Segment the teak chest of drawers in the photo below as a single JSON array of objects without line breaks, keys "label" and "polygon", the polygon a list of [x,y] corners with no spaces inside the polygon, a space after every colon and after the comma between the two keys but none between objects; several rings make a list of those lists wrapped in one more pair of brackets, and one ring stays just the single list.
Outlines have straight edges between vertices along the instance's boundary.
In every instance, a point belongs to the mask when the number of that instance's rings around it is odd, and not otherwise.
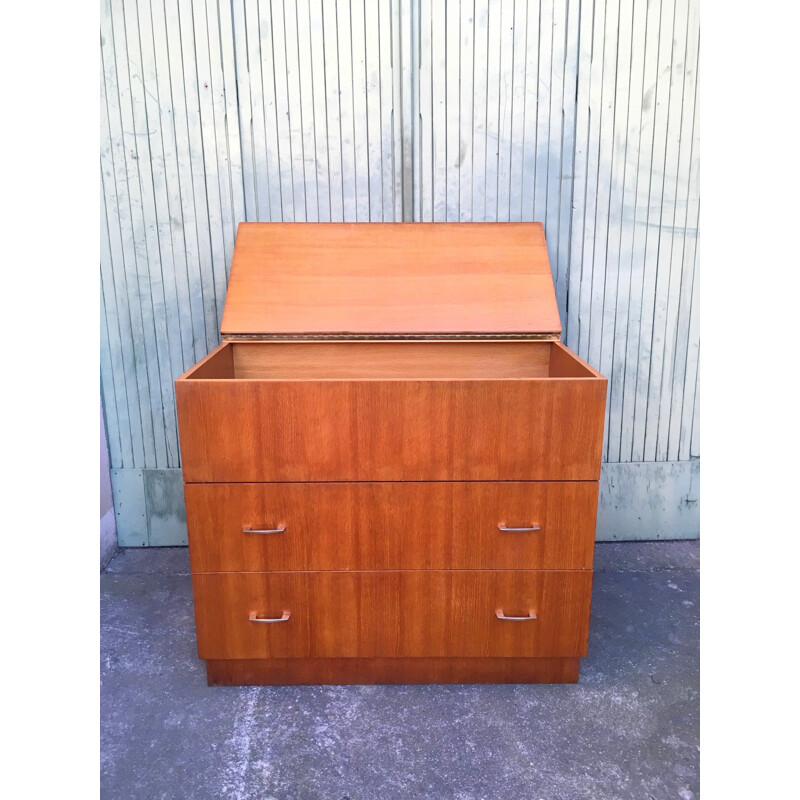
[{"label": "teak chest of drawers", "polygon": [[481,682],[574,682],[587,649],[595,526],[607,380],[560,343],[560,324],[542,226],[537,223],[467,224],[298,224],[242,223],[239,228],[222,324],[223,344],[176,381],[199,656],[206,660],[209,684]]}]

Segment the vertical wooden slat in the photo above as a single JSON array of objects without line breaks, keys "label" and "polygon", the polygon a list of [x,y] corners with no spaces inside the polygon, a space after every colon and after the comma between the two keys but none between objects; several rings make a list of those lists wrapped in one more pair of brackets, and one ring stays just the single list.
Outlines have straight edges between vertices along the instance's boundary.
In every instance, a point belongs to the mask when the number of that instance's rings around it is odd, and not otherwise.
[{"label": "vertical wooden slat", "polygon": [[[178,1],[178,20],[180,28],[176,40],[181,46],[190,176],[190,185],[194,203],[194,222],[197,239],[196,257],[198,268],[196,289],[201,298],[203,313],[203,339],[195,343],[200,356],[217,345],[219,338],[216,320],[220,317],[216,292],[219,282],[215,277],[215,262],[218,268],[222,248],[218,188],[216,184],[215,148],[213,143],[212,116],[208,107],[209,78],[207,58],[202,57],[207,48],[205,20],[198,16],[204,9],[182,0]],[[201,86],[205,100],[206,110],[205,115],[201,112]],[[200,31],[200,44],[195,41],[195,32]]]},{"label": "vertical wooden slat", "polygon": [[233,246],[238,223],[246,219],[245,200],[245,185],[240,120],[238,114],[238,79],[233,28],[233,11],[231,2],[221,2],[215,0],[219,14],[218,18],[219,68],[222,76],[221,93],[217,95],[218,104],[217,108],[222,120],[217,123],[223,134],[218,140],[225,145],[221,148],[227,167],[229,200],[228,213],[225,218],[226,274],[229,277]]},{"label": "vertical wooden slat", "polygon": [[[108,168],[101,156],[101,179],[100,191],[102,200],[100,218],[101,268],[101,390],[106,411],[109,448],[109,457],[117,464],[130,468],[134,465],[133,445],[134,435],[131,425],[131,416],[128,409],[128,387],[120,331],[120,317],[117,305],[116,287],[114,281],[114,266],[111,255],[109,230],[103,181],[111,179],[113,173],[109,169],[106,175],[102,174]],[[101,80],[101,100],[104,100],[105,91]],[[105,103],[101,107],[101,119],[104,119]]]},{"label": "vertical wooden slat", "polygon": [[[673,421],[673,427],[679,426],[677,460],[687,460],[692,454],[690,450],[693,420],[698,412],[696,404],[696,388],[695,384],[698,379],[698,368],[700,344],[699,337],[699,264],[697,260],[699,197],[695,194],[689,194],[695,206],[695,213],[690,219],[687,238],[687,243],[691,245],[692,256],[692,293],[690,301],[690,312],[684,383],[680,413],[680,418]],[[690,192],[697,193],[697,178],[692,178]],[[697,198],[696,205],[693,198]]]},{"label": "vertical wooden slat", "polygon": [[494,2],[489,4],[487,42],[486,125],[483,145],[485,156],[485,179],[482,187],[485,201],[484,221],[498,221],[498,188],[500,105],[501,84],[503,81],[501,48],[503,13],[505,9],[503,2]]},{"label": "vertical wooden slat", "polygon": [[617,266],[617,291],[609,296],[609,300],[615,303],[613,338],[611,346],[610,387],[608,409],[608,446],[607,459],[614,462],[622,460],[623,409],[623,400],[629,366],[634,366],[632,359],[637,355],[630,344],[638,330],[629,325],[633,298],[634,274],[641,271],[634,248],[639,179],[640,153],[642,142],[642,104],[644,69],[644,47],[635,43],[644,42],[647,8],[645,4],[629,2],[623,4],[620,17],[620,46],[624,43],[629,57],[627,63],[621,58],[627,73],[627,87],[623,81],[623,90],[627,96],[627,112],[624,116],[624,146],[621,153],[622,173],[619,179],[619,233],[613,244]]},{"label": "vertical wooden slat", "polygon": [[537,44],[538,72],[536,103],[534,182],[534,220],[545,222],[547,217],[547,201],[548,171],[550,163],[550,132],[551,122],[550,105],[552,68],[553,34],[554,0],[543,0],[540,4],[533,3],[533,11],[538,4],[539,19]]},{"label": "vertical wooden slat", "polygon": [[336,39],[334,44],[339,72],[339,106],[341,150],[342,154],[342,201],[344,212],[344,221],[349,222],[356,222],[358,218],[356,186],[356,149],[353,112],[353,76],[352,47],[350,29],[350,9],[348,4],[336,3]]},{"label": "vertical wooden slat", "polygon": [[[286,31],[284,21],[284,0],[267,3],[267,9],[260,3],[261,39],[263,65],[261,70],[267,79],[272,79],[275,94],[274,101],[275,124],[278,141],[278,167],[280,180],[282,207],[282,221],[292,222],[304,220],[305,203],[302,174],[297,174],[298,168],[302,171],[302,160],[298,159],[300,144],[294,138],[291,120],[290,97],[290,75],[287,57]],[[295,119],[300,112],[295,108]]]},{"label": "vertical wooden slat", "polygon": [[384,194],[383,189],[384,175],[382,154],[384,141],[382,128],[384,119],[382,109],[383,101],[380,76],[382,43],[379,16],[380,18],[380,3],[363,0],[361,19],[362,23],[361,37],[364,42],[364,64],[369,170],[368,176],[369,220],[379,222],[384,220]]},{"label": "vertical wooden slat", "polygon": [[[110,353],[111,348],[110,343],[108,316],[106,311],[104,291],[101,280],[100,303],[100,340],[101,344],[100,357],[101,381],[101,403],[114,411],[117,416],[120,410],[118,406]],[[108,445],[109,457],[113,456],[118,463],[123,463],[122,444],[122,434],[129,440],[128,431],[121,432],[118,416],[113,427],[108,427],[106,433],[106,440]],[[101,218],[101,231],[105,226],[105,220]]]},{"label": "vertical wooden slat", "polygon": [[[150,411],[151,400],[150,373],[154,370],[151,363],[149,371],[143,318],[141,309],[140,270],[144,273],[141,237],[135,237],[134,228],[141,230],[141,200],[137,198],[139,174],[136,168],[136,150],[128,151],[128,142],[132,137],[133,129],[124,24],[119,7],[114,13],[109,5],[101,33],[105,72],[105,147],[101,147],[101,158],[106,154],[110,177],[103,185],[108,223],[111,265],[113,271],[122,356],[131,426],[134,467],[147,462],[156,463],[154,425]],[[129,133],[126,141],[123,132],[125,127]]]},{"label": "vertical wooden slat", "polygon": [[682,163],[687,165],[688,147],[682,151],[680,145],[684,116],[685,65],[687,50],[687,0],[675,0],[673,9],[672,46],[668,59],[670,80],[668,99],[669,105],[663,175],[661,210],[659,225],[659,257],[651,357],[650,381],[648,401],[646,452],[654,454],[650,460],[665,461],[667,456],[669,414],[672,398],[672,374],[677,333],[677,321],[679,306],[684,222],[680,220],[680,209],[686,190],[681,191]]},{"label": "vertical wooden slat", "polygon": [[137,304],[141,319],[150,405],[143,409],[146,458],[149,444],[153,445],[152,458],[157,467],[168,464],[165,408],[169,405],[169,394],[162,394],[163,380],[169,373],[169,353],[165,315],[162,305],[157,299],[163,296],[158,237],[153,222],[157,217],[154,197],[152,167],[153,161],[142,71],[141,40],[136,3],[127,3],[119,22],[118,74],[125,73],[120,86],[120,104],[123,140],[129,164],[127,186],[132,216],[132,240],[135,250]]},{"label": "vertical wooden slat", "polygon": [[[698,60],[689,68],[694,70],[694,87],[691,146],[690,155],[691,163],[687,191],[687,209],[684,260],[684,271],[691,269],[688,331],[686,335],[686,347],[683,388],[681,393],[680,416],[677,415],[678,407],[676,402],[670,429],[670,441],[673,442],[677,434],[677,460],[684,460],[690,457],[692,422],[698,411],[696,404],[696,382],[698,378],[699,343],[699,270],[698,249],[699,227],[699,154],[696,142],[699,129],[699,120],[697,68]],[[699,56],[699,42],[695,39],[695,57]],[[695,35],[699,34],[695,18]]]},{"label": "vertical wooden slat", "polygon": [[489,0],[475,0],[473,86],[474,84],[472,150],[471,171],[472,184],[471,221],[486,220],[486,198],[485,187],[487,174],[486,167],[487,116],[488,102],[488,45],[489,23]]},{"label": "vertical wooden slat", "polygon": [[448,172],[447,151],[447,121],[446,86],[447,70],[446,7],[445,0],[431,0],[431,47],[430,51],[431,105],[430,134],[432,138],[431,172],[432,188],[432,221],[443,222],[447,220],[447,176]]},{"label": "vertical wooden slat", "polygon": [[572,200],[570,220],[570,272],[567,288],[569,301],[565,328],[562,335],[567,344],[578,353],[581,348],[581,321],[584,310],[581,304],[581,291],[583,284],[584,265],[587,252],[585,239],[586,205],[589,194],[589,146],[588,135],[591,123],[591,111],[588,99],[590,83],[592,32],[594,21],[594,3],[587,3],[582,6],[579,24],[575,113]]},{"label": "vertical wooden slat", "polygon": [[523,122],[520,213],[520,219],[527,221],[542,221],[535,216],[535,189],[534,180],[536,169],[537,148],[536,125],[538,102],[539,68],[539,33],[540,5],[528,1],[525,5],[525,72],[523,106],[521,110]]},{"label": "vertical wooden slat", "polygon": [[148,265],[150,276],[150,295],[156,329],[159,361],[159,379],[165,431],[166,452],[161,467],[179,462],[176,412],[170,378],[184,370],[184,358],[177,287],[167,175],[167,152],[173,157],[169,160],[174,163],[174,138],[171,134],[172,118],[168,78],[168,64],[165,52],[161,53],[163,70],[160,74],[156,59],[155,25],[151,15],[150,0],[141,0],[138,4],[140,73],[142,87],[151,87],[144,93],[145,133],[138,138],[142,145],[146,142],[148,148],[151,186],[143,186],[143,191],[149,196],[152,189],[152,201],[146,214],[154,223],[155,233],[154,252],[148,254]]},{"label": "vertical wooden slat", "polygon": [[[380,125],[381,139],[380,150],[381,162],[382,222],[401,221],[402,210],[398,213],[402,199],[402,189],[400,183],[396,184],[396,170],[395,160],[397,156],[395,142],[399,137],[401,113],[400,108],[400,70],[394,70],[394,59],[400,57],[393,36],[393,30],[399,27],[399,21],[394,15],[391,0],[380,0],[378,4],[377,18],[379,49],[379,63],[377,67],[377,81],[380,94]],[[396,103],[395,88],[398,89]]]},{"label": "vertical wooden slat", "polygon": [[589,30],[590,34],[588,63],[580,74],[586,86],[585,96],[578,101],[586,104],[587,110],[585,150],[586,154],[585,181],[583,188],[583,210],[579,232],[582,240],[580,245],[581,259],[581,277],[578,294],[572,302],[578,301],[578,326],[576,346],[579,354],[588,360],[598,358],[597,347],[592,353],[593,311],[594,290],[599,282],[595,280],[596,258],[598,241],[597,230],[597,208],[601,201],[602,191],[600,184],[601,152],[600,143],[603,120],[603,69],[605,62],[605,53],[606,3],[594,2],[594,15]]},{"label": "vertical wooden slat", "polygon": [[359,220],[359,202],[357,173],[360,167],[357,161],[357,146],[355,129],[356,123],[354,105],[352,27],[350,4],[336,3],[337,15],[338,55],[341,127],[344,220],[355,222]]},{"label": "vertical wooden slat", "polygon": [[218,333],[222,310],[220,300],[224,297],[226,280],[226,239],[227,169],[223,156],[220,160],[221,132],[217,130],[218,98],[222,91],[222,83],[215,46],[214,28],[209,28],[208,16],[212,11],[208,4],[214,0],[201,0],[186,6],[189,18],[182,32],[191,32],[191,44],[194,50],[193,66],[196,80],[192,88],[196,90],[196,98],[191,94],[190,107],[196,102],[196,116],[192,115],[199,131],[200,146],[195,174],[195,188],[201,186],[207,215],[202,225],[198,225],[207,237],[208,268],[203,277],[204,297],[209,298],[204,319],[207,343],[210,349],[220,341]]},{"label": "vertical wooden slat", "polygon": [[418,126],[413,149],[414,156],[413,189],[415,206],[413,219],[421,221],[433,221],[433,160],[434,139],[433,134],[433,104],[432,31],[433,24],[431,0],[420,0],[416,16],[418,29],[414,31],[419,51],[413,54],[412,71],[412,80],[416,90],[417,104],[416,108],[417,114],[416,121]]},{"label": "vertical wooden slat", "polygon": [[696,260],[696,239],[697,221],[695,216],[691,223],[687,223],[687,244],[686,253],[691,249],[695,257],[691,259],[687,257],[684,266],[685,271],[691,270],[690,279],[686,281],[691,285],[688,303],[688,313],[683,316],[684,330],[682,336],[685,346],[676,352],[676,376],[669,433],[670,441],[669,460],[685,460],[690,457],[689,446],[690,425],[695,409],[693,404],[697,374],[696,366],[699,356],[699,283]]},{"label": "vertical wooden slat", "polygon": [[365,12],[363,0],[350,0],[350,30],[351,38],[350,61],[352,86],[356,209],[356,221],[369,222],[371,217],[370,191],[371,187],[370,178],[374,165],[370,160],[370,146],[369,139],[370,131],[366,76]]},{"label": "vertical wooden slat", "polygon": [[567,4],[564,62],[564,78],[561,97],[563,121],[559,178],[559,214],[557,244],[557,256],[558,270],[556,278],[556,295],[563,328],[562,335],[565,341],[569,339],[569,320],[568,299],[572,262],[571,245],[572,223],[572,207],[574,196],[576,119],[576,102],[578,94],[578,42],[581,20],[582,0],[570,0]]},{"label": "vertical wooden slat", "polygon": [[444,220],[449,221],[458,221],[460,217],[460,189],[459,184],[460,166],[460,110],[461,96],[459,83],[462,72],[461,55],[461,23],[460,4],[452,1],[444,6],[445,55],[445,113],[446,117],[445,134],[446,166],[446,206]]},{"label": "vertical wooden slat", "polygon": [[648,232],[646,238],[644,258],[645,264],[639,358],[639,375],[637,383],[635,413],[637,422],[634,434],[633,460],[654,461],[656,453],[657,411],[658,400],[653,391],[654,377],[658,372],[654,367],[654,343],[658,360],[660,340],[661,320],[657,315],[661,303],[656,301],[664,283],[664,273],[659,270],[660,249],[663,233],[668,237],[670,232],[662,232],[661,225],[663,210],[665,170],[668,147],[671,77],[670,66],[673,46],[672,31],[674,20],[674,4],[668,0],[662,0],[660,9],[657,76],[653,88],[653,101],[655,105],[649,203],[647,217]]},{"label": "vertical wooden slat", "polygon": [[395,82],[394,95],[396,106],[400,111],[400,121],[395,117],[395,130],[397,134],[395,150],[396,175],[401,191],[401,201],[395,207],[399,215],[398,221],[410,221],[422,219],[419,191],[415,188],[421,185],[420,174],[421,132],[420,77],[421,65],[420,0],[393,0],[394,20],[398,21],[393,30],[393,52],[398,54],[397,60],[393,61],[393,69],[400,79]]},{"label": "vertical wooden slat", "polygon": [[[181,316],[186,369],[207,350],[206,333],[204,318],[205,309],[201,265],[208,257],[205,246],[201,255],[197,207],[195,199],[192,151],[202,146],[191,135],[184,73],[185,65],[182,49],[181,19],[177,0],[168,0],[164,5],[164,19],[165,45],[168,57],[175,151],[174,160],[168,167],[172,177],[171,190],[181,211],[172,218],[176,236],[175,251],[182,255],[176,265],[175,277],[181,304]],[[200,206],[200,212],[205,213],[204,206]]]},{"label": "vertical wooden slat", "polygon": [[475,0],[460,0],[459,6],[460,14],[459,24],[460,28],[459,134],[458,145],[459,221],[468,221],[472,219],[472,197],[473,183],[472,168],[474,132],[473,119],[475,65]]},{"label": "vertical wooden slat", "polygon": [[625,217],[625,193],[627,124],[629,107],[632,30],[632,3],[628,0],[622,0],[616,4],[614,17],[607,19],[607,26],[611,25],[615,33],[613,42],[605,41],[610,44],[613,60],[605,65],[605,75],[614,77],[611,92],[606,115],[608,138],[603,146],[607,156],[608,169],[601,181],[604,187],[601,219],[606,230],[599,230],[599,238],[605,241],[600,267],[595,276],[602,287],[602,299],[598,308],[599,318],[599,369],[610,378],[605,425],[604,452],[607,459],[611,432],[610,419],[612,391],[617,378],[613,371],[618,319],[628,313],[625,293],[620,294],[620,253],[621,233]]},{"label": "vertical wooden slat", "polygon": [[[266,184],[264,184],[264,198],[260,203],[257,191],[257,177],[260,171],[256,155],[258,149],[263,164],[266,154],[264,148],[255,145],[264,140],[263,115],[255,113],[260,104],[262,96],[257,52],[254,48],[258,40],[248,36],[247,27],[246,0],[231,0],[232,26],[232,44],[236,73],[236,95],[242,165],[242,175],[245,218],[251,220],[263,219],[260,215],[264,213],[264,220],[269,218],[269,202],[266,196]],[[251,75],[251,62],[254,69]]]},{"label": "vertical wooden slat", "polygon": [[[152,64],[145,58],[148,76],[155,73],[155,93],[148,95],[157,98],[163,177],[162,211],[159,217],[159,236],[162,241],[161,252],[165,291],[165,302],[171,348],[180,345],[181,356],[179,361],[172,360],[173,375],[184,371],[194,362],[194,348],[193,344],[195,320],[189,295],[187,258],[189,250],[186,241],[177,127],[178,109],[183,103],[180,95],[176,104],[174,97],[173,64],[168,34],[166,9],[164,4],[153,2],[151,6],[152,13],[151,20],[153,40],[152,54],[145,48],[142,53],[152,57]],[[169,461],[171,465],[178,464],[178,455]],[[188,317],[188,323],[183,321],[184,316]]]},{"label": "vertical wooden slat", "polygon": [[326,108],[326,69],[323,30],[323,21],[321,4],[316,0],[306,0],[298,5],[298,31],[300,39],[301,84],[304,92],[310,99],[308,105],[311,113],[314,136],[313,145],[308,148],[314,159],[317,199],[316,218],[320,221],[331,221],[330,167],[328,141],[328,122]]},{"label": "vertical wooden slat", "polygon": [[696,458],[700,456],[700,425],[699,404],[700,382],[700,374],[699,369],[700,365],[699,352],[698,352],[696,368],[695,387],[695,392],[692,406],[693,410],[690,439],[690,457]]},{"label": "vertical wooden slat", "polygon": [[340,222],[344,220],[344,182],[343,178],[344,168],[341,104],[338,39],[336,10],[333,4],[320,0],[320,11],[322,15],[322,42],[325,68],[323,85],[325,90],[327,127],[327,147],[329,170],[329,189],[331,216],[331,221]]},{"label": "vertical wooden slat", "polygon": [[566,268],[559,260],[560,187],[562,179],[562,145],[564,132],[563,125],[562,100],[563,96],[567,23],[567,2],[554,3],[551,36],[549,95],[549,123],[547,145],[547,177],[546,190],[547,194],[546,211],[543,221],[548,235],[547,242],[552,271],[558,297],[559,288],[563,283],[562,274]]},{"label": "vertical wooden slat", "polygon": [[[134,2],[125,4],[120,27],[120,48],[117,66],[126,73],[127,82],[120,96],[126,159],[134,160],[128,171],[128,194],[131,204],[134,246],[136,251],[136,284],[143,331],[143,345],[149,388],[150,409],[143,409],[143,422],[149,418],[150,426],[145,422],[145,432],[152,435],[153,459],[156,466],[163,467],[168,464],[166,408],[171,408],[171,393],[165,385],[170,376],[168,335],[163,304],[163,279],[161,273],[153,174],[154,154],[151,150],[151,131],[148,118],[141,50],[142,32],[139,27],[138,6]],[[152,126],[158,129],[159,121],[156,113]],[[148,441],[145,437],[146,454]]]},{"label": "vertical wooden slat", "polygon": [[526,70],[527,21],[528,3],[516,0],[513,5],[512,34],[512,79],[511,94],[509,98],[510,124],[510,139],[507,187],[508,220],[513,221],[522,221],[522,191],[524,183],[523,166],[526,84],[527,75]]},{"label": "vertical wooden slat", "polygon": [[673,51],[673,75],[681,87],[679,123],[674,138],[677,151],[677,163],[670,185],[674,208],[672,245],[668,267],[670,276],[667,326],[665,335],[657,444],[657,460],[677,460],[678,438],[690,329],[690,310],[694,273],[694,237],[690,226],[692,161],[695,156],[693,145],[697,55],[697,40],[689,31],[694,29],[699,33],[699,25],[694,25],[696,5],[688,0],[676,3],[676,30],[674,34],[676,45]]},{"label": "vertical wooden slat", "polygon": [[496,202],[496,220],[501,221],[510,221],[511,166],[513,145],[512,130],[515,72],[514,43],[514,0],[504,0],[497,8],[500,24],[500,67],[498,73],[499,81],[498,110],[497,114],[498,122]]},{"label": "vertical wooden slat", "polygon": [[[259,221],[279,221],[291,219],[292,196],[291,173],[287,177],[283,171],[290,163],[288,151],[282,153],[281,146],[287,147],[287,143],[281,141],[278,125],[277,89],[278,77],[274,61],[271,5],[260,1],[243,0],[249,71],[252,84],[251,97],[254,130],[253,145],[253,160],[256,173],[256,191],[259,202]],[[237,43],[237,50],[243,45]],[[286,205],[290,210],[285,212]]]},{"label": "vertical wooden slat", "polygon": [[[616,113],[617,71],[619,11],[619,1],[608,0],[605,5],[603,25],[596,25],[596,31],[599,37],[596,50],[599,73],[596,87],[599,106],[597,133],[597,160],[595,184],[594,221],[591,230],[592,247],[591,286],[587,287],[590,298],[589,314],[591,320],[587,345],[587,360],[599,366],[604,363],[603,354],[603,343],[608,341],[605,328],[611,327],[613,337],[613,316],[611,326],[606,324],[605,299],[607,268],[607,255],[610,227],[612,175],[614,164],[614,133]],[[605,453],[608,433],[606,424],[604,444]],[[610,369],[606,360],[606,375]]]},{"label": "vertical wooden slat", "polygon": [[287,43],[292,42],[290,49],[296,61],[291,65],[297,77],[292,83],[296,96],[296,101],[291,107],[299,107],[300,113],[296,121],[300,124],[301,153],[303,161],[303,191],[305,199],[305,219],[310,222],[320,222],[320,194],[325,192],[326,186],[319,183],[319,161],[325,157],[324,152],[317,152],[314,74],[312,70],[312,59],[310,37],[311,22],[309,3],[298,0],[290,4],[294,8],[287,12]]},{"label": "vertical wooden slat", "polygon": [[636,74],[641,69],[641,95],[638,134],[630,136],[628,142],[636,156],[636,182],[631,251],[627,336],[625,344],[625,359],[620,416],[621,428],[619,443],[619,460],[623,462],[641,460],[641,455],[635,455],[635,447],[641,452],[640,437],[635,436],[637,429],[644,430],[644,413],[638,399],[645,386],[647,364],[642,358],[644,307],[648,273],[647,244],[651,228],[648,222],[650,213],[656,108],[656,98],[659,63],[660,3],[647,3],[644,24],[644,34],[639,34],[641,28],[635,29],[636,42],[640,45],[633,50]]}]

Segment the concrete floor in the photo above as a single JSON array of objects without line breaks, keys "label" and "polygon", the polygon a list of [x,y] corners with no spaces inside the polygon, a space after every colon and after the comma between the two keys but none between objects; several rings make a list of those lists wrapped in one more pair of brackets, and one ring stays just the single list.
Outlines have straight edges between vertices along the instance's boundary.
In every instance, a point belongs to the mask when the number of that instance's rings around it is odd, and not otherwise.
[{"label": "concrete floor", "polygon": [[695,542],[601,544],[597,546],[590,645],[578,685],[415,686],[207,688],[203,665],[196,656],[188,556],[184,548],[119,551],[101,577],[101,787],[104,800],[168,799],[353,800],[429,799],[476,800],[602,800],[618,798],[691,800],[699,795],[699,544]]}]

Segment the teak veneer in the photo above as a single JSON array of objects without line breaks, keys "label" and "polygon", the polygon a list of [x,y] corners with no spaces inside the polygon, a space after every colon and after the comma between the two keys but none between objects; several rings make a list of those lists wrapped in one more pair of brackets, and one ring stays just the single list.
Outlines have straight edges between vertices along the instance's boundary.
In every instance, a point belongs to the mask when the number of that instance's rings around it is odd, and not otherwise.
[{"label": "teak veneer", "polygon": [[507,683],[576,683],[579,676],[580,658],[563,657],[531,658],[432,658],[417,657],[409,658],[222,659],[206,661],[208,685],[214,686],[246,685],[383,684],[471,683],[476,684]]},{"label": "teak veneer", "polygon": [[222,327],[224,343],[177,380],[176,392],[200,658],[206,659],[209,684],[404,682],[573,682],[588,643],[593,550],[607,380],[559,342],[560,324],[542,227],[537,224],[249,224],[239,227]]},{"label": "teak veneer", "polygon": [[[245,377],[236,371],[238,344],[227,343],[176,384],[184,477],[187,482],[498,480],[599,480],[606,380],[556,342],[493,343],[397,342],[377,346],[395,351],[398,364],[410,364],[406,372],[381,356],[370,362],[373,346],[361,343],[311,344],[264,343],[244,345],[259,352],[249,356],[248,376],[256,360],[272,377]],[[459,347],[486,352],[472,365],[462,356],[454,366],[446,363],[447,353]],[[282,348],[307,348],[315,353],[294,363]],[[522,377],[520,365],[527,355],[530,362],[529,375]],[[336,352],[334,366],[326,367],[326,349]],[[439,364],[440,377],[418,377]],[[341,352],[348,347],[354,350],[349,367]],[[403,352],[408,348],[415,350],[414,359]],[[346,368],[349,377],[338,377]]]},{"label": "teak veneer", "polygon": [[[594,540],[586,532],[595,530],[598,486],[596,481],[546,482],[503,482],[381,482],[186,484],[186,493],[191,565],[193,573],[309,570],[530,569],[591,570]],[[242,534],[247,529],[280,531],[274,534]],[[506,528],[535,527],[531,530],[500,530]]]},{"label": "teak veneer", "polygon": [[239,227],[221,328],[223,336],[311,336],[338,337],[357,334],[370,337],[487,334],[553,335],[561,328],[543,229],[538,223],[505,223],[501,228],[482,223],[452,224],[406,223],[345,223],[285,224],[243,223]]},{"label": "teak veneer", "polygon": [[[590,600],[592,571],[522,570],[405,570],[395,571],[279,572],[194,574],[193,584],[197,616],[198,651],[202,659],[242,658],[409,657],[578,657],[586,655],[589,622],[582,611]],[[277,619],[289,612],[287,624],[254,624],[249,620],[255,607],[258,617]],[[499,612],[515,617],[535,615],[535,619],[511,621],[497,618]]]}]

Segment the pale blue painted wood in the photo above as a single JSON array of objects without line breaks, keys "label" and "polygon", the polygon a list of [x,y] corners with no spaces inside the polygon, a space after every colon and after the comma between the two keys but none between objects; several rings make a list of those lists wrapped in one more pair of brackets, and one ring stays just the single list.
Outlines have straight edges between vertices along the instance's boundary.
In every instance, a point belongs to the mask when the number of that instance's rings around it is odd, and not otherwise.
[{"label": "pale blue painted wood", "polygon": [[460,3],[459,36],[460,40],[459,105],[458,150],[458,164],[457,168],[459,193],[458,202],[458,221],[466,221],[472,217],[473,172],[472,168],[473,158],[473,140],[474,136],[473,121],[475,74],[475,3]]},{"label": "pale blue painted wood", "polygon": [[144,485],[143,470],[139,469],[111,469],[112,492],[114,504],[118,542],[121,547],[140,547],[149,545],[148,529]]},{"label": "pale blue painted wood", "polygon": [[700,536],[700,460],[683,460],[685,461],[605,463],[601,469],[596,540],[603,541],[678,539],[694,539]]},{"label": "pale blue painted wood", "polygon": [[695,420],[696,368],[699,346],[696,295],[699,131],[695,120],[699,23],[695,0],[655,0],[647,5],[624,0],[582,4],[575,139],[575,163],[572,207],[566,342],[610,378],[604,449],[606,461],[628,462],[677,460],[691,455],[691,430]]}]

